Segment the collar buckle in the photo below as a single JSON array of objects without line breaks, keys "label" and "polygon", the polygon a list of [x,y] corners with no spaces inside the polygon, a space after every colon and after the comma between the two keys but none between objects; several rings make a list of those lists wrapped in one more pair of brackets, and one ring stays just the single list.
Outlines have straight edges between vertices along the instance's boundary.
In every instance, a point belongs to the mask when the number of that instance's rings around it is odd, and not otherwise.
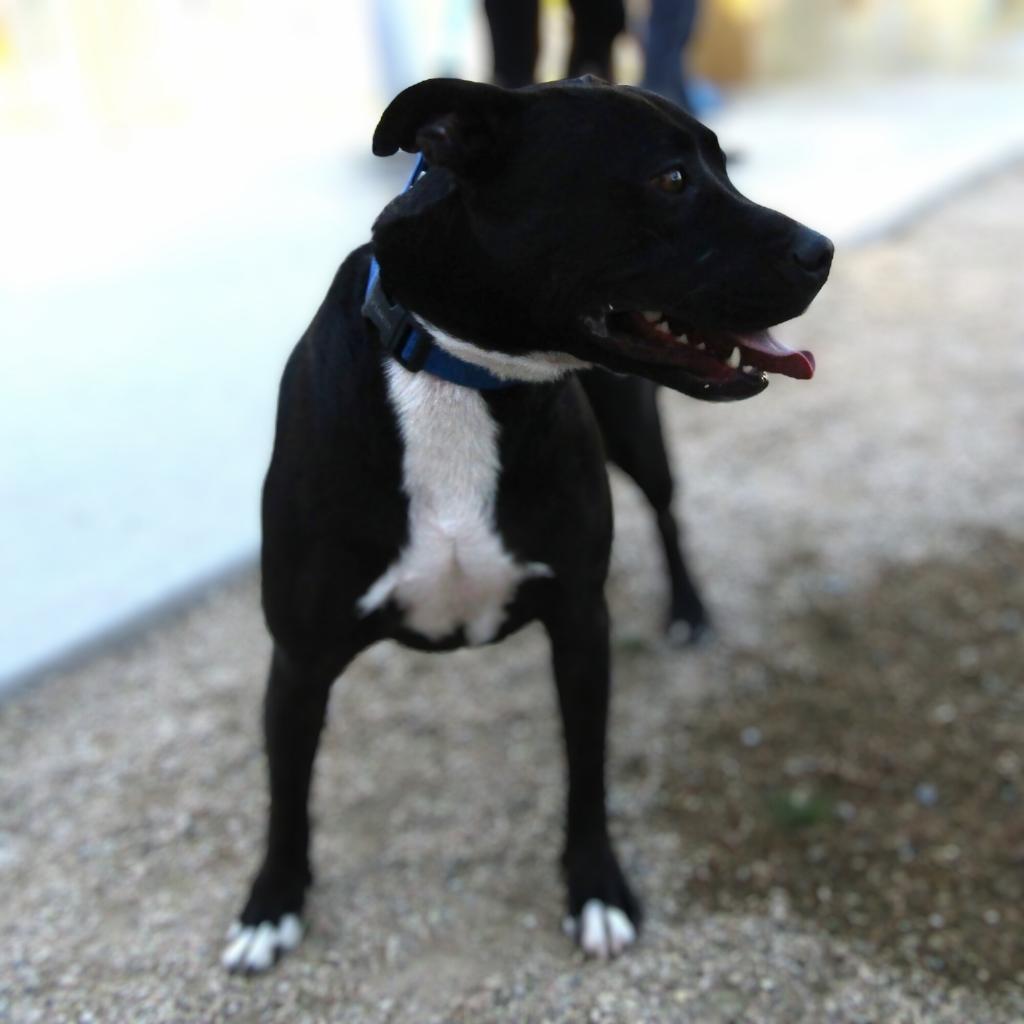
[{"label": "collar buckle", "polygon": [[[443,380],[478,390],[490,390],[508,388],[513,382],[496,376],[485,368],[463,361],[435,346],[429,335],[417,325],[408,310],[400,304],[393,302],[384,290],[380,277],[380,268],[375,257],[371,257],[365,297],[361,310],[362,314],[377,330],[381,346],[405,369],[414,373],[423,370]],[[421,154],[406,187],[407,192],[426,169],[426,162]]]},{"label": "collar buckle", "polygon": [[378,272],[374,277],[362,307],[362,313],[377,329],[381,344],[399,364],[412,373],[421,370],[430,352],[430,339],[416,326],[409,312],[402,305],[392,302],[385,292]]}]

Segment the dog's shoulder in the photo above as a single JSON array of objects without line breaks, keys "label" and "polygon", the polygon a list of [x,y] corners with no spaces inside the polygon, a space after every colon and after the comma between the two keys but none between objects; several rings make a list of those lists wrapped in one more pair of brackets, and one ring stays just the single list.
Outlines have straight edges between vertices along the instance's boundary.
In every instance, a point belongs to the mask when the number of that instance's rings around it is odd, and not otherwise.
[{"label": "dog's shoulder", "polygon": [[378,413],[384,398],[381,350],[371,336],[361,311],[372,254],[371,246],[367,243],[353,251],[341,264],[319,308],[289,357],[281,382],[278,416],[278,432],[284,427],[283,418],[301,411],[316,415],[322,427],[343,417],[357,418]]},{"label": "dog's shoulder", "polygon": [[296,349],[300,357],[311,360],[319,378],[338,377],[342,370],[358,371],[373,367],[380,370],[380,351],[372,341],[361,312],[372,253],[370,243],[354,250],[342,263],[335,275],[325,297]]},{"label": "dog's shoulder", "polygon": [[317,479],[364,476],[375,466],[374,475],[386,475],[390,484],[400,458],[399,439],[387,396],[383,365],[385,358],[362,316],[361,309],[372,253],[370,244],[355,249],[340,266],[321,305],[287,361],[280,385],[271,476],[280,475],[286,465],[291,475],[297,471]]}]

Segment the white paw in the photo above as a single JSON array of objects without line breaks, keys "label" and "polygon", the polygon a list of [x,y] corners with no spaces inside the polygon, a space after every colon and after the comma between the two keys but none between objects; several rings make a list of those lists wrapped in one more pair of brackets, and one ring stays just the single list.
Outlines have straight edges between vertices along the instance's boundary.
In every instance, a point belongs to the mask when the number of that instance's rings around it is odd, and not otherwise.
[{"label": "white paw", "polygon": [[233,972],[254,973],[266,971],[275,964],[279,954],[294,949],[302,939],[303,929],[300,920],[296,915],[290,914],[282,917],[277,925],[267,922],[252,926],[246,926],[236,921],[229,930],[227,937],[228,943],[221,957],[222,966]]},{"label": "white paw", "polygon": [[619,908],[605,904],[596,898],[585,902],[579,919],[566,918],[564,926],[567,934],[575,937],[580,947],[587,956],[604,960],[617,956],[636,941],[636,929],[625,913]]}]

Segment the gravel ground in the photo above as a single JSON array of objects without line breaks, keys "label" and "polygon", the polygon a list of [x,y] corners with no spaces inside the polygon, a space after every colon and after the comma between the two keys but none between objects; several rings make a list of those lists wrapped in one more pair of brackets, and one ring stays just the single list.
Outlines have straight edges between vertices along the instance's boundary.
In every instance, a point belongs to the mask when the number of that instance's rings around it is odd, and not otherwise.
[{"label": "gravel ground", "polygon": [[1020,767],[1024,485],[1020,472],[1024,315],[1018,268],[1024,213],[1024,169],[1015,168],[937,212],[907,235],[840,257],[822,300],[787,336],[816,350],[820,371],[813,384],[777,380],[763,397],[736,407],[711,407],[663,396],[682,475],[691,548],[720,626],[716,644],[680,655],[661,646],[662,580],[650,522],[631,488],[617,480],[618,537],[610,589],[618,668],[611,766],[613,827],[650,918],[639,948],[612,965],[585,964],[562,936],[558,857],[562,768],[543,637],[531,629],[498,648],[434,658],[383,645],[363,655],[336,689],[317,781],[317,879],[307,942],[267,978],[226,977],[217,965],[222,938],[257,860],[264,797],[257,720],[267,650],[253,576],[223,588],[124,647],[54,677],[0,707],[1,1019],[14,1021],[563,1022],[1007,1022],[1024,1019],[1020,906],[1024,857]]}]

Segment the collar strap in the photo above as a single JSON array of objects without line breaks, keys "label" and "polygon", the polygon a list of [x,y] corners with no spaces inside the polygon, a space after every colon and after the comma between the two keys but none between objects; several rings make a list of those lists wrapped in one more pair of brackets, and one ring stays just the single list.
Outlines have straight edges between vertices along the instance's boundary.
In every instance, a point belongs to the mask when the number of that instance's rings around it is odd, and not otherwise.
[{"label": "collar strap", "polygon": [[[458,358],[435,344],[431,337],[416,324],[409,311],[399,304],[392,301],[383,288],[378,261],[373,256],[370,266],[362,313],[377,329],[382,345],[397,362],[410,372],[423,371],[455,384],[478,390],[494,390],[510,386],[515,382],[500,378],[484,368]],[[427,169],[424,158],[421,154],[404,190],[408,191]]]}]

